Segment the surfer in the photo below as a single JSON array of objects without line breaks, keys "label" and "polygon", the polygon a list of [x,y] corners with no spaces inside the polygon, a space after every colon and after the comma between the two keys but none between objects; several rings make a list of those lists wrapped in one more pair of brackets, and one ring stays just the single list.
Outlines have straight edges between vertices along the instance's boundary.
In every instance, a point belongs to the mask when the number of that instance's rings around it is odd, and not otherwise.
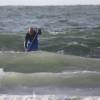
[{"label": "surfer", "polygon": [[25,40],[24,45],[25,51],[34,51],[38,50],[38,35],[41,35],[41,29],[40,28],[38,29],[39,28],[32,29],[34,28],[30,27],[25,37]]}]

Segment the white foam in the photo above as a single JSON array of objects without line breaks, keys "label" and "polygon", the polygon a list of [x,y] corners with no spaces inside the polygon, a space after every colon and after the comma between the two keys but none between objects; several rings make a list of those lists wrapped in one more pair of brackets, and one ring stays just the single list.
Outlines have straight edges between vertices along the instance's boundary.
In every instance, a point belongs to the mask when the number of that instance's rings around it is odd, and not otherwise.
[{"label": "white foam", "polygon": [[86,97],[78,96],[71,96],[57,95],[35,95],[37,94],[29,95],[12,95],[2,94],[4,95],[0,95],[0,100],[100,100],[100,97],[98,96],[90,96]]},{"label": "white foam", "polygon": [[1,67],[0,69],[0,76],[7,75],[7,76],[10,75],[15,75],[13,74],[18,75],[29,75],[34,76],[32,75],[37,75],[41,76],[41,75],[45,76],[46,75],[55,76],[68,75],[82,74],[100,74],[100,71],[94,71],[82,70],[83,71],[78,70],[68,71],[64,71],[56,73],[50,72],[40,72],[30,73],[26,73],[12,72],[4,72],[4,71]]}]

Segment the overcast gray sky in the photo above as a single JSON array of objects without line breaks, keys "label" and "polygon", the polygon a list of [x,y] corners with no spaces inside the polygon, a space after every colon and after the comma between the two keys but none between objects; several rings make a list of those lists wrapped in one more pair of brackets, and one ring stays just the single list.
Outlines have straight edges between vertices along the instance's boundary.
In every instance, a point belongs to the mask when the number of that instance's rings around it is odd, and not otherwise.
[{"label": "overcast gray sky", "polygon": [[96,4],[94,5],[100,4],[100,0],[0,0],[0,5],[70,5],[83,4],[81,5],[90,4]]}]

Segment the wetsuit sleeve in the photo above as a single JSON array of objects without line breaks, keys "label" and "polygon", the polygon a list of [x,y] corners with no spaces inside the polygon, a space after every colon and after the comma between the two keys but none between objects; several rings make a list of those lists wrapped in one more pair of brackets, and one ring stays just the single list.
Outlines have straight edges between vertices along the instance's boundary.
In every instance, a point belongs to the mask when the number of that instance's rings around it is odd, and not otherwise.
[{"label": "wetsuit sleeve", "polygon": [[42,34],[41,29],[38,29],[38,34],[41,35]]},{"label": "wetsuit sleeve", "polygon": [[28,36],[28,34],[26,34],[24,44],[24,48],[27,48]]}]

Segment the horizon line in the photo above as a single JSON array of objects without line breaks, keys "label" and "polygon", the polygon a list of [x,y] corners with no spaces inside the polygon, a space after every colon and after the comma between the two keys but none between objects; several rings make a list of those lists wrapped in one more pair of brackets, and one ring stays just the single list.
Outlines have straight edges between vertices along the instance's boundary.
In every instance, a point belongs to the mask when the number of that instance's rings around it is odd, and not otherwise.
[{"label": "horizon line", "polygon": [[6,5],[0,5],[1,6],[41,6],[39,7],[44,6],[100,6],[100,4],[72,4],[60,5],[29,5],[19,4],[21,5],[17,4],[19,5],[14,4],[12,5],[13,4],[10,4]]}]

